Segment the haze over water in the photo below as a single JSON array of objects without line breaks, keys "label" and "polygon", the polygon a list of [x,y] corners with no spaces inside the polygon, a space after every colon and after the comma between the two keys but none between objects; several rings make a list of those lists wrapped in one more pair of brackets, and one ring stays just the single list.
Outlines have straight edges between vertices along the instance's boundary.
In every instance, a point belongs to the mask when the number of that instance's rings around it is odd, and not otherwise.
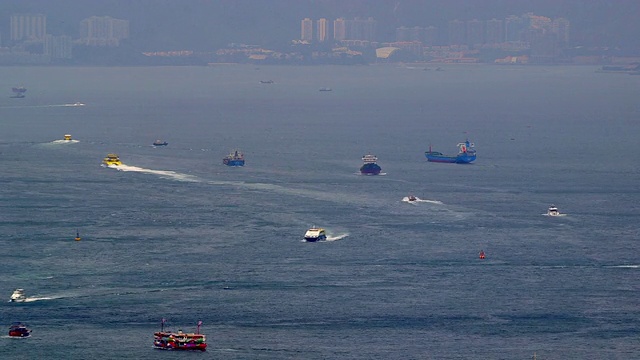
[{"label": "haze over water", "polygon": [[[452,66],[426,72],[422,66],[312,67],[263,67],[232,65],[209,67],[101,68],[0,68],[6,95],[0,99],[0,247],[0,295],[8,300],[14,288],[22,288],[34,301],[19,303],[0,302],[0,327],[21,320],[34,329],[31,339],[0,338],[0,358],[147,359],[177,356],[152,349],[152,336],[166,317],[171,328],[192,331],[201,319],[209,346],[204,358],[247,359],[530,359],[535,352],[538,359],[632,359],[640,350],[638,297],[640,264],[638,239],[640,166],[633,156],[639,131],[639,76],[595,73],[592,67],[536,67]],[[427,163],[423,153],[429,148],[453,154],[457,143],[467,138],[475,143],[479,158],[471,165]],[[385,176],[359,176],[362,155],[376,154]],[[313,225],[326,228],[332,241],[306,244],[301,237]],[[233,148],[245,152],[246,167],[228,169],[221,160]],[[125,165],[121,171],[99,167],[106,153],[117,153]],[[25,99],[10,99],[12,85],[28,88]],[[552,203],[567,216],[554,218],[542,215]],[[425,200],[412,205],[401,200],[410,194]],[[156,138],[169,142],[167,147],[151,147]],[[57,142],[68,132],[77,143]],[[78,229],[83,240],[73,240]],[[61,106],[80,102],[87,106]]]}]

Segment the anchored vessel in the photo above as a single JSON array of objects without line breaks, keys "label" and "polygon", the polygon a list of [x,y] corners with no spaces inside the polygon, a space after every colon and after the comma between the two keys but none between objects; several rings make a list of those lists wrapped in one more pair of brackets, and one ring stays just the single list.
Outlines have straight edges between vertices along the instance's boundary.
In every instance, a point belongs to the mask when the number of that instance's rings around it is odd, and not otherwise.
[{"label": "anchored vessel", "polygon": [[223,158],[223,164],[229,166],[244,166],[245,162],[244,156],[242,152],[235,150],[230,153],[230,154]]},{"label": "anchored vessel", "polygon": [[29,337],[31,334],[32,330],[30,329],[24,324],[20,322],[13,322],[9,329],[9,336],[12,337]]},{"label": "anchored vessel", "polygon": [[314,227],[312,228],[308,229],[304,236],[304,239],[309,242],[322,241],[326,240],[326,232],[323,228],[319,228]]},{"label": "anchored vessel", "polygon": [[24,289],[18,288],[19,289],[15,289],[9,300],[11,302],[22,302],[26,301],[26,297],[24,291]]},{"label": "anchored vessel", "polygon": [[122,163],[117,154],[110,153],[103,159],[102,163],[106,166],[114,165],[118,166],[123,164]]},{"label": "anchored vessel", "polygon": [[381,170],[381,167],[376,163],[378,159],[375,155],[371,155],[369,154],[363,156],[362,159],[364,163],[361,167],[360,170],[361,174],[372,175],[376,175],[380,174]]},{"label": "anchored vessel", "polygon": [[205,351],[207,346],[206,342],[206,338],[204,334],[200,334],[200,326],[202,325],[202,321],[198,321],[196,333],[185,333],[180,330],[178,332],[164,331],[164,325],[166,320],[162,319],[161,331],[154,333],[154,347],[158,349],[167,350],[198,350]]},{"label": "anchored vessel", "polygon": [[457,155],[445,155],[440,152],[432,151],[430,146],[428,151],[424,153],[428,161],[431,162],[452,163],[465,164],[473,162],[476,158],[476,151],[473,144],[466,140],[465,142],[457,144],[459,151]]}]

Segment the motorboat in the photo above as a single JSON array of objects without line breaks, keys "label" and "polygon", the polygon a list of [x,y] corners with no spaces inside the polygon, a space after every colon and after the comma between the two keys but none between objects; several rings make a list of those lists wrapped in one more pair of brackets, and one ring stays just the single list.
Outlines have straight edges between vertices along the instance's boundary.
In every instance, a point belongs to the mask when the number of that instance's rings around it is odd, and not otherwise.
[{"label": "motorboat", "polygon": [[117,166],[122,165],[122,163],[117,154],[110,153],[102,160],[103,165],[108,166],[106,167],[113,165]]},{"label": "motorboat", "polygon": [[76,103],[65,104],[65,106],[72,107],[76,107],[85,106],[85,104],[80,102],[74,102]]},{"label": "motorboat", "polygon": [[561,215],[558,209],[555,205],[551,205],[548,209],[547,214],[549,216],[559,216]]},{"label": "motorboat", "polygon": [[69,134],[65,134],[63,138],[64,141],[70,141],[72,140],[72,136]]},{"label": "motorboat", "polygon": [[322,241],[326,240],[326,231],[322,228],[312,227],[305,233],[304,238],[306,241],[311,242]]},{"label": "motorboat", "polygon": [[158,140],[154,141],[152,145],[155,146],[167,146],[168,144],[168,142],[160,140],[161,139],[156,139]]},{"label": "motorboat", "polygon": [[11,302],[25,302],[27,298],[24,292],[24,289],[18,288],[19,289],[15,289],[9,300]]},{"label": "motorboat", "polygon": [[418,198],[412,195],[410,195],[407,197],[407,201],[410,202],[414,202],[418,200]]},{"label": "motorboat", "polygon": [[10,326],[8,335],[11,337],[18,337],[22,338],[25,337],[29,337],[31,334],[32,330],[28,328],[25,324],[19,322],[15,322]]}]

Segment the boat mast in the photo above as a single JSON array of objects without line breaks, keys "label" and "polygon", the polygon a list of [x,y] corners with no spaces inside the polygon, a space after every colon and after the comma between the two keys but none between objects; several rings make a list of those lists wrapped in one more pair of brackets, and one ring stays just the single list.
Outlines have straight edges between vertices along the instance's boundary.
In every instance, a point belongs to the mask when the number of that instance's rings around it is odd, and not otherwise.
[{"label": "boat mast", "polygon": [[196,334],[200,334],[200,328],[202,324],[202,321],[198,321],[197,325],[197,329]]},{"label": "boat mast", "polygon": [[161,320],[161,332],[164,332],[164,327],[166,320],[167,319],[163,318]]}]

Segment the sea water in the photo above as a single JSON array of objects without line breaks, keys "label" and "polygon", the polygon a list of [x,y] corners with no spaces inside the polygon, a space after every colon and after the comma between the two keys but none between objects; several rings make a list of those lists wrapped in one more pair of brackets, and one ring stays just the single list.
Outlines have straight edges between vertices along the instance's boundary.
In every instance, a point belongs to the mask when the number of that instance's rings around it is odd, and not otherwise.
[{"label": "sea water", "polygon": [[[197,358],[240,359],[528,359],[633,359],[640,353],[640,246],[638,242],[640,164],[635,157],[640,127],[640,76],[595,73],[593,67],[448,66],[438,72],[394,65],[351,67],[258,67],[243,64],[205,67],[104,68],[3,67],[0,72],[6,95],[0,99],[0,296],[8,300],[14,288],[24,288],[30,301],[21,303],[0,302],[0,330],[19,320],[33,328],[31,339],[0,338],[0,358],[59,359],[142,359],[175,358],[176,354],[152,349],[152,338],[164,317],[172,330],[194,331],[200,319],[210,347]],[[471,165],[427,163],[424,153],[427,149],[455,154],[458,141],[474,141],[479,158]],[[358,171],[363,154],[377,155],[385,176],[361,176]],[[331,241],[306,244],[302,235],[312,226],[324,227]],[[224,167],[221,158],[236,148],[245,153],[245,167]],[[124,165],[118,169],[99,166],[106,153],[118,153]],[[24,99],[10,98],[11,87],[21,85],[28,89]],[[565,217],[542,216],[553,203]],[[156,138],[169,142],[167,147],[151,147]],[[422,200],[413,204],[401,201],[410,194]],[[75,142],[60,142],[64,134],[71,134]],[[73,241],[78,230],[82,241]],[[87,106],[64,106],[80,102]]]}]

